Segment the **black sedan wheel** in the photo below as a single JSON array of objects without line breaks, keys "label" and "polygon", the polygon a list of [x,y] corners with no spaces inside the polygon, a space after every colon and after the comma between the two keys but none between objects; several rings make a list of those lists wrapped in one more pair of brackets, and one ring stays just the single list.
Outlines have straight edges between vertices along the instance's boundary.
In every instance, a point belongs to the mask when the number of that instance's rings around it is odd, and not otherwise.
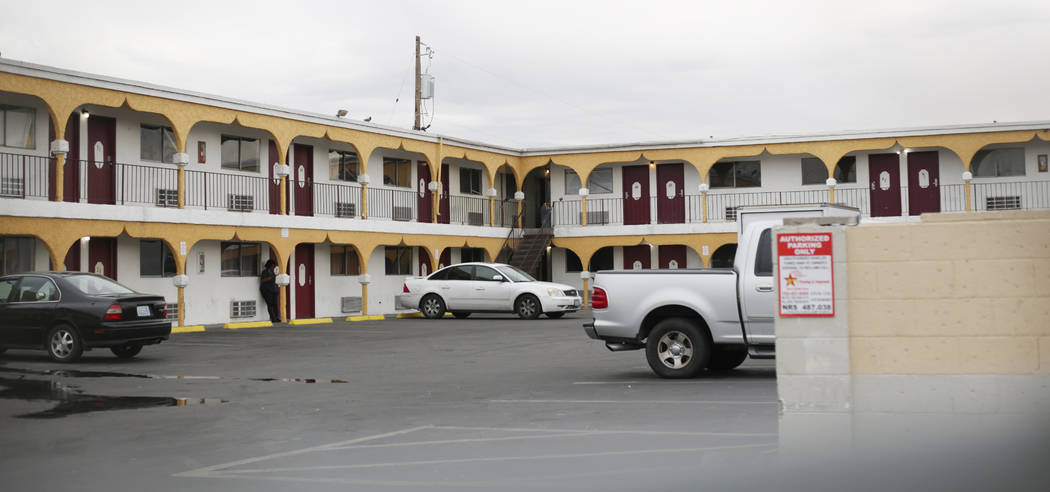
[{"label": "black sedan wheel", "polygon": [[444,317],[446,306],[442,299],[438,295],[432,294],[428,294],[421,299],[419,309],[426,318],[431,319],[438,319]]},{"label": "black sedan wheel", "polygon": [[47,348],[49,356],[52,360],[59,362],[73,362],[79,359],[83,352],[83,343],[80,336],[75,329],[67,325],[57,325],[49,331],[47,339]]},{"label": "black sedan wheel", "polygon": [[136,344],[125,344],[127,345],[115,346],[110,349],[118,358],[127,359],[134,357],[142,350],[142,345]]}]

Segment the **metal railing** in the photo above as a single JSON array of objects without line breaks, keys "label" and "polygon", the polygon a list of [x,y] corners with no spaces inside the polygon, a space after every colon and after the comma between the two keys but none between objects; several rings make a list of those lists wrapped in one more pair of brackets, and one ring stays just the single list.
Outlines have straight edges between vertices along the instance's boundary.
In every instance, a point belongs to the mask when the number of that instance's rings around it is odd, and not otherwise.
[{"label": "metal railing", "polygon": [[315,214],[338,217],[355,218],[361,216],[361,186],[356,184],[318,183],[314,182]]},{"label": "metal railing", "polygon": [[53,166],[50,161],[54,160],[47,156],[36,156],[4,153],[0,153],[0,197],[9,198],[49,198],[50,172]]},{"label": "metal railing", "polygon": [[186,194],[185,203],[186,207],[201,207],[205,209],[225,210],[242,212],[261,211],[269,211],[269,188],[271,184],[269,179],[264,177],[233,174],[185,170]]},{"label": "metal railing", "polygon": [[1050,181],[1031,181],[983,182],[973,181],[972,186],[972,211],[1021,210],[1050,209]]},{"label": "metal railing", "polygon": [[481,226],[485,226],[489,224],[488,198],[477,196],[449,196],[450,216],[450,221],[454,224],[460,224]]},{"label": "metal railing", "polygon": [[137,204],[152,205],[160,207],[178,207],[178,170],[174,167],[159,167],[117,163],[115,169],[116,189],[117,193],[116,204]]},{"label": "metal railing", "polygon": [[367,192],[368,200],[368,218],[389,219],[401,221],[417,221],[417,212],[418,194],[411,190],[374,187],[370,187]]},{"label": "metal railing", "polygon": [[708,204],[708,222],[736,221],[736,210],[744,206],[762,206],[785,205],[812,203],[827,203],[829,200],[828,190],[806,190],[736,193],[709,192],[707,196]]}]

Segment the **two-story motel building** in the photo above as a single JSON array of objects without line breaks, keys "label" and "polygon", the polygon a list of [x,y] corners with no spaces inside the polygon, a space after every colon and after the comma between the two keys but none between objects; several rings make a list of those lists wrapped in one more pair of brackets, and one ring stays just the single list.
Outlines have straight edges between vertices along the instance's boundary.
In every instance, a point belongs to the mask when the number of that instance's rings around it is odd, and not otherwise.
[{"label": "two-story motel building", "polygon": [[0,58],[0,274],[53,268],[103,273],[136,290],[165,295],[170,317],[180,325],[265,320],[267,315],[257,284],[262,263],[273,257],[289,276],[281,294],[284,319],[392,313],[404,279],[459,261],[494,260],[543,220],[543,203],[549,203],[553,235],[536,275],[586,289],[590,272],[614,268],[673,268],[727,266],[735,247],[735,213],[738,206],[828,202],[859,207],[866,221],[907,221],[928,213],[1050,208],[1050,121],[715,140],[531,149],[519,149],[377,125]]}]

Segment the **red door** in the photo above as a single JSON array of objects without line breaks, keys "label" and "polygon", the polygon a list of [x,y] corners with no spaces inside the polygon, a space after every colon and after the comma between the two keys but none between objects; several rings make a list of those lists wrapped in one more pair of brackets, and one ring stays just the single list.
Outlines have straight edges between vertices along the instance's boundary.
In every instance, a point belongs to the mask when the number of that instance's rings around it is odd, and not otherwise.
[{"label": "red door", "polygon": [[315,317],[314,304],[314,244],[297,244],[295,251],[295,267],[294,273],[295,316],[298,319],[311,318]]},{"label": "red door", "polygon": [[624,225],[650,224],[649,185],[649,167],[644,165],[624,166],[622,170],[622,184],[624,192]]},{"label": "red door", "polygon": [[660,245],[658,251],[659,269],[675,269],[686,268],[686,247],[683,245]]},{"label": "red door", "polygon": [[873,154],[868,156],[869,166],[870,212],[871,217],[901,216],[901,197],[899,167],[899,154],[893,153],[891,154]]},{"label": "red door", "polygon": [[662,224],[669,223],[685,223],[684,174],[684,168],[682,163],[675,164],[662,164],[657,166],[657,208],[658,222]]},{"label": "red door", "polygon": [[430,261],[430,256],[426,248],[422,247],[418,247],[418,271],[419,275],[425,277],[432,273]]},{"label": "red door", "polygon": [[64,266],[66,271],[79,271],[81,268],[81,245],[79,240],[76,240],[70,247],[64,260]]},{"label": "red door", "polygon": [[649,269],[651,266],[651,249],[649,245],[639,245],[637,246],[627,246],[623,247],[623,259],[624,269]]},{"label": "red door", "polygon": [[269,180],[268,188],[269,202],[269,212],[272,214],[280,214],[280,178],[274,174],[274,164],[279,161],[279,154],[275,141],[269,140],[269,146],[267,164]]},{"label": "red door", "polygon": [[[80,113],[74,113],[68,120],[64,132],[63,139],[69,142],[69,149],[63,169],[64,196],[62,201],[71,202],[79,202],[79,155]],[[55,191],[56,172],[52,164],[49,173],[49,200],[56,200]],[[52,121],[49,125],[50,141],[56,140],[54,125]]]},{"label": "red door", "polygon": [[923,213],[940,213],[939,172],[939,160],[937,151],[925,151],[923,152],[912,152],[907,155],[908,177],[908,193],[909,215],[919,216]]},{"label": "red door", "polygon": [[88,267],[90,272],[105,276],[117,281],[116,258],[116,238],[94,237],[89,238],[89,256]]},{"label": "red door", "polygon": [[424,223],[431,223],[433,218],[432,215],[432,194],[428,187],[430,179],[429,165],[425,162],[420,161],[417,167],[417,192],[418,196],[417,205],[418,214],[417,221]]},{"label": "red door", "polygon": [[92,115],[88,121],[88,160],[87,164],[88,202],[96,204],[116,204],[115,194],[115,119]]},{"label": "red door", "polygon": [[438,268],[443,268],[451,265],[451,248],[445,248],[439,257],[439,261]]},{"label": "red door", "polygon": [[441,187],[439,201],[439,210],[438,223],[449,224],[450,222],[450,210],[449,187],[449,166],[446,164],[441,164]]},{"label": "red door", "polygon": [[292,175],[294,186],[294,199],[295,215],[300,216],[313,216],[313,150],[312,146],[299,144],[294,144],[294,167],[292,170]]}]

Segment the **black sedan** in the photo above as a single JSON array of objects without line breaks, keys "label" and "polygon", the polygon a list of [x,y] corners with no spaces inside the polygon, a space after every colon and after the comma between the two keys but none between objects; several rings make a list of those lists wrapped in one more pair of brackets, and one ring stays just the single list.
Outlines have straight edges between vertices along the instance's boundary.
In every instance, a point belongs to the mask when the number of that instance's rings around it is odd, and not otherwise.
[{"label": "black sedan", "polygon": [[131,358],[138,354],[144,345],[155,344],[167,339],[171,331],[171,323],[166,317],[165,301],[161,296],[137,293],[106,277],[82,272],[41,272],[11,275],[0,277],[0,353],[10,348],[46,349],[51,359],[60,362],[71,362],[79,359],[83,351],[107,346],[118,358]]}]

